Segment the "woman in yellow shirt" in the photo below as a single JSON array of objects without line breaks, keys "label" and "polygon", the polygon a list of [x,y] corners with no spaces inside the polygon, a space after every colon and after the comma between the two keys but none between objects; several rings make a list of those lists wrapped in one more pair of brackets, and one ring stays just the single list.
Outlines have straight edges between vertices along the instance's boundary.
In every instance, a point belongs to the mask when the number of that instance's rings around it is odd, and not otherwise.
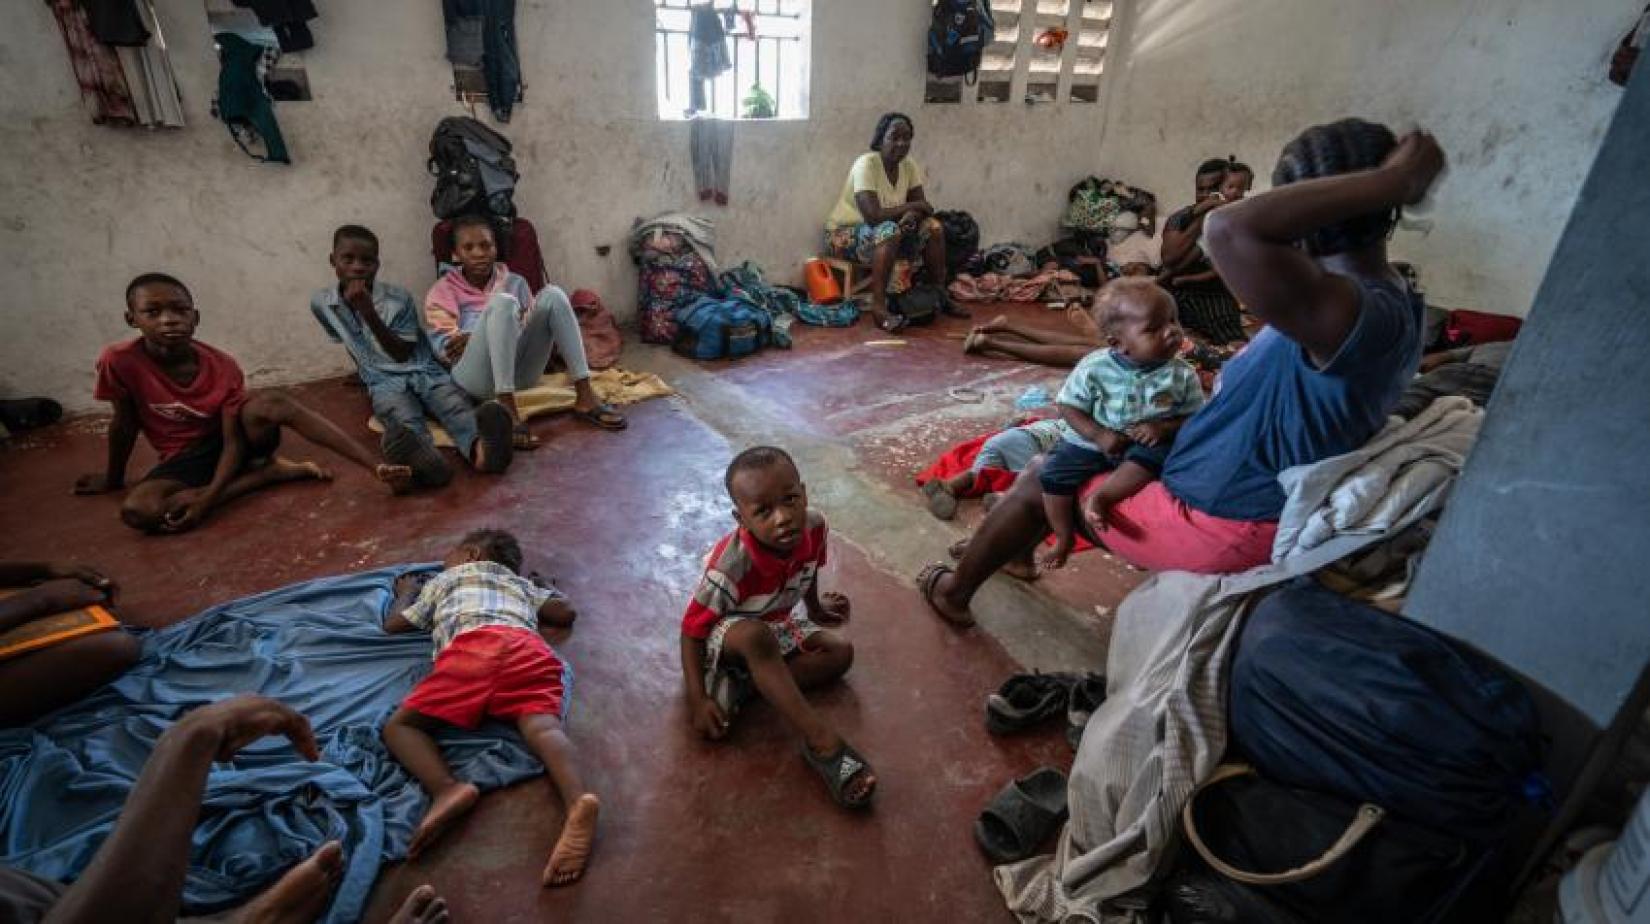
[{"label": "woman in yellow shirt", "polygon": [[[943,286],[947,278],[944,232],[924,194],[924,171],[909,155],[915,128],[908,115],[888,112],[879,120],[868,151],[855,160],[839,198],[826,221],[825,246],[830,256],[871,266],[871,309],[880,327],[891,332],[905,326],[904,318],[889,313],[886,294],[890,275],[898,257],[915,258],[920,252],[926,269],[927,282]],[[967,315],[948,305],[948,313]]]}]

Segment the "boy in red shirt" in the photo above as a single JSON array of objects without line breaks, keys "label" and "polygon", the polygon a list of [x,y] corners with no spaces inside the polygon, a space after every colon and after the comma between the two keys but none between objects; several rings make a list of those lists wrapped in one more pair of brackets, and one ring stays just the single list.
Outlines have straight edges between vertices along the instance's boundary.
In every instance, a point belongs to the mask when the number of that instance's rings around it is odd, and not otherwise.
[{"label": "boy in red shirt", "polygon": [[149,532],[181,532],[199,525],[221,503],[279,482],[307,479],[330,480],[332,474],[314,462],[295,462],[275,455],[283,426],[363,467],[397,494],[411,487],[410,468],[382,463],[367,447],[312,410],[283,393],[269,390],[248,395],[240,367],[228,354],[193,339],[200,318],[187,288],[173,277],[153,272],[139,276],[127,286],[125,320],[141,337],[105,348],[98,361],[95,397],[113,404],[106,472],[84,475],[75,483],[76,494],[98,494],[122,488],[137,435],[141,432],[156,450],[161,460],[126,496],[120,516],[127,525]]},{"label": "boy in red shirt", "polygon": [[[854,660],[853,646],[817,624],[839,625],[848,619],[850,605],[844,594],[817,592],[817,571],[826,563],[827,529],[823,516],[809,510],[805,487],[791,457],[780,448],[758,447],[741,452],[729,465],[725,478],[738,528],[720,540],[706,558],[706,569],[683,618],[681,654],[689,717],[695,729],[714,741],[726,736],[732,715],[753,685],[804,738],[803,757],[825,780],[835,801],[847,809],[868,807],[877,781],[867,761],[809,705],[802,691],[825,685],[844,675]],[[805,616],[793,612],[798,603],[805,605]]]}]

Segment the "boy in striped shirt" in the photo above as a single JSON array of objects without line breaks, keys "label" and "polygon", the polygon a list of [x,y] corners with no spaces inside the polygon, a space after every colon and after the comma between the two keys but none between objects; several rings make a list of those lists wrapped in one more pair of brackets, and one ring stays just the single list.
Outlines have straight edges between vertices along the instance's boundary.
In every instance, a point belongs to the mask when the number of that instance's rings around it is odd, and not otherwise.
[{"label": "boy in striped shirt", "polygon": [[727,735],[730,719],[751,685],[804,737],[802,756],[825,780],[836,803],[850,809],[868,806],[877,781],[869,765],[807,701],[802,692],[832,682],[846,673],[853,661],[854,649],[847,640],[819,626],[846,623],[851,606],[843,594],[818,592],[817,573],[827,560],[827,529],[823,516],[808,509],[806,488],[790,455],[775,447],[756,447],[740,453],[728,467],[724,481],[733,503],[737,529],[722,538],[707,557],[705,572],[684,614],[682,626],[682,664],[690,722],[705,736],[716,741]]}]

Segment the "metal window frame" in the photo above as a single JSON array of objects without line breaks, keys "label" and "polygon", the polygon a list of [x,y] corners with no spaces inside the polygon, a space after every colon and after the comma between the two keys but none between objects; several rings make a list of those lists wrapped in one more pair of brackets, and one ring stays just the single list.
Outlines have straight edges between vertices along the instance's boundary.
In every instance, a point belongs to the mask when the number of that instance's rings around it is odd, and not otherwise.
[{"label": "metal window frame", "polygon": [[[725,84],[725,80],[736,80],[746,56],[751,56],[751,68],[759,84],[762,79],[762,60],[765,52],[773,57],[775,84],[770,90],[775,102],[775,119],[805,119],[805,112],[786,112],[784,95],[786,66],[792,54],[802,55],[801,66],[808,67],[803,35],[758,35],[754,40],[737,30],[729,33],[734,66],[727,73],[709,81],[704,90],[705,109],[693,114],[729,119],[742,120],[738,84]],[[669,27],[658,22],[658,11],[665,10],[687,12],[707,4],[691,0],[654,0],[656,61],[660,68],[655,93],[662,89],[665,99],[674,98],[676,79],[690,80],[680,62],[673,62],[670,36],[689,36],[690,29]],[[713,9],[754,13],[758,24],[778,20],[806,24],[805,4],[785,13],[786,0],[711,0]],[[733,92],[725,108],[720,99],[730,85]]]}]

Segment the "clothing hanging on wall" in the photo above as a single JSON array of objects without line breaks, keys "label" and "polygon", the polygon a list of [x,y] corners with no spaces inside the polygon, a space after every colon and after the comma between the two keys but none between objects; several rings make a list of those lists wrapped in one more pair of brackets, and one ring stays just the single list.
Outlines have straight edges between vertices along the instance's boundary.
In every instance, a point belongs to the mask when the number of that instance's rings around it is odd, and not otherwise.
[{"label": "clothing hanging on wall", "polygon": [[483,66],[484,54],[485,10],[483,0],[443,0],[443,14],[446,44],[446,58],[455,66],[479,68]]},{"label": "clothing hanging on wall", "polygon": [[145,32],[151,37],[142,47],[121,47],[116,49],[140,125],[147,127],[182,128],[185,124],[180,94],[163,35],[151,0],[135,0],[133,7]]},{"label": "clothing hanging on wall", "polygon": [[727,205],[729,191],[733,150],[733,121],[700,115],[692,119],[690,133],[692,161],[697,191],[701,201],[715,200],[718,205]]},{"label": "clothing hanging on wall", "polygon": [[730,69],[734,66],[727,49],[726,34],[722,15],[708,4],[692,8],[689,36],[690,60],[690,109],[695,112],[704,111],[710,108],[706,99],[705,83]]},{"label": "clothing hanging on wall", "polygon": [[115,47],[140,47],[148,43],[150,35],[138,11],[139,0],[78,0],[86,13],[91,32],[97,39],[107,45]]},{"label": "clothing hanging on wall", "polygon": [[521,95],[521,74],[515,26],[515,0],[482,0],[484,11],[483,38],[483,68],[490,107],[497,121],[507,123],[511,116],[514,104]]},{"label": "clothing hanging on wall", "polygon": [[260,23],[272,28],[283,52],[303,51],[313,47],[314,43],[313,35],[307,24],[308,20],[317,18],[318,14],[311,0],[232,0],[236,6],[252,9]]},{"label": "clothing hanging on wall", "polygon": [[[237,145],[250,156],[260,161],[291,163],[273,109],[273,104],[264,86],[258,65],[265,54],[265,48],[232,33],[219,33],[214,36],[219,48],[220,70],[217,98],[214,102],[214,112],[226,125]],[[265,152],[262,156],[252,150],[250,143],[262,142]]]},{"label": "clothing hanging on wall", "polygon": [[71,0],[47,0],[64,38],[71,65],[85,103],[91,112],[93,123],[100,124],[135,125],[138,119],[119,59],[112,49],[98,40],[92,32],[85,9]]}]

